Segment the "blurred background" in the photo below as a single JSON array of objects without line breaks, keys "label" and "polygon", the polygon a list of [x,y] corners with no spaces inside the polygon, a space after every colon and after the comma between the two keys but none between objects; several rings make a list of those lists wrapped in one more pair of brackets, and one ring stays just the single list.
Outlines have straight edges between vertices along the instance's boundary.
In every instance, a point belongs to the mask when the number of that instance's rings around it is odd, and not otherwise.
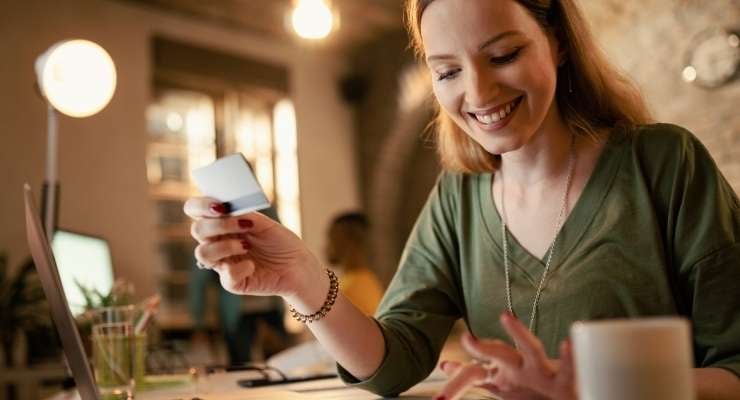
[{"label": "blurred background", "polygon": [[[100,291],[100,298],[80,296],[78,312],[101,305],[114,287],[131,302],[140,303],[158,294],[161,299],[149,337],[182,359],[180,368],[194,363],[225,364],[234,361],[235,351],[228,343],[228,329],[252,331],[246,361],[260,361],[281,350],[310,339],[301,327],[282,322],[283,305],[279,300],[225,299],[212,276],[195,271],[188,221],[182,212],[183,200],[196,193],[189,171],[224,155],[241,151],[251,164],[274,207],[273,216],[299,235],[318,256],[329,264],[330,227],[335,217],[349,211],[365,213],[367,232],[359,236],[367,255],[362,262],[383,288],[393,276],[404,242],[439,172],[433,141],[426,130],[433,114],[429,79],[408,48],[400,0],[64,0],[0,0],[0,174],[3,194],[0,198],[0,361],[0,398],[39,398],[62,388],[65,373],[53,330],[28,258],[21,188],[28,181],[40,203],[47,159],[47,107],[34,70],[37,58],[58,41],[84,38],[104,47],[115,65],[117,84],[109,104],[95,115],[77,119],[58,112],[58,179],[57,226],[66,236],[55,238],[55,252],[90,250],[96,256],[69,259],[70,268],[88,268],[88,289]],[[584,0],[580,2],[603,49],[642,89],[657,120],[683,125],[700,137],[735,190],[740,190],[740,47],[740,0]],[[301,7],[318,6],[317,11],[308,11],[308,26],[301,25]]]}]

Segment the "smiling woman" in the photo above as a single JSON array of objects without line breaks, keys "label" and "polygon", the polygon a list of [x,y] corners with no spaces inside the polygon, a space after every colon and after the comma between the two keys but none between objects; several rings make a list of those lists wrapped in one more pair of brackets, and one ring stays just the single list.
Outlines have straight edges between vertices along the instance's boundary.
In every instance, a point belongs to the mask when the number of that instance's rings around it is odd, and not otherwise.
[{"label": "smiling woman", "polygon": [[692,319],[695,375],[699,398],[735,398],[740,388],[740,260],[740,202],[701,143],[690,132],[670,124],[648,124],[649,117],[639,91],[609,65],[598,50],[574,0],[407,0],[407,19],[418,54],[427,62],[439,108],[438,147],[444,168],[408,239],[398,270],[373,319],[365,316],[344,295],[335,296],[335,283],[295,235],[255,213],[245,222],[219,213],[212,199],[198,198],[187,201],[203,265],[213,265],[225,287],[238,294],[280,294],[301,314],[321,314],[308,325],[318,340],[338,362],[340,375],[346,382],[386,396],[401,393],[430,374],[455,321],[463,317],[470,331],[462,345],[478,362],[463,364],[443,361],[441,369],[452,377],[437,398],[455,398],[471,386],[480,386],[502,399],[575,399],[572,353],[565,340],[574,321],[676,314]]},{"label": "smiling woman", "polygon": [[[500,150],[489,149],[469,136],[466,127],[476,125],[470,123],[473,116],[441,111],[454,106],[455,90],[460,87],[444,82],[451,79],[480,79],[480,86],[500,75],[505,80],[498,84],[505,90],[503,94],[488,93],[488,97],[496,95],[498,104],[489,104],[487,111],[471,102],[472,114],[491,115],[497,105],[505,104],[498,97],[520,101],[524,95],[523,81],[529,90],[536,90],[534,99],[527,99],[525,113],[545,112],[534,108],[555,99],[554,114],[558,114],[569,129],[578,134],[595,135],[618,124],[631,125],[650,122],[650,116],[641,94],[634,85],[611,65],[596,44],[580,11],[573,1],[541,1],[531,0],[508,2],[520,6],[501,8],[498,2],[492,1],[462,3],[450,10],[451,14],[435,20],[434,0],[408,1],[406,19],[416,54],[426,60],[435,78],[434,88],[440,105],[437,121],[437,143],[442,162],[448,169],[466,172],[491,172],[495,167]],[[474,17],[460,32],[450,32],[448,23],[472,9]],[[535,119],[544,120],[545,114]],[[477,76],[466,76],[474,72]]]}]

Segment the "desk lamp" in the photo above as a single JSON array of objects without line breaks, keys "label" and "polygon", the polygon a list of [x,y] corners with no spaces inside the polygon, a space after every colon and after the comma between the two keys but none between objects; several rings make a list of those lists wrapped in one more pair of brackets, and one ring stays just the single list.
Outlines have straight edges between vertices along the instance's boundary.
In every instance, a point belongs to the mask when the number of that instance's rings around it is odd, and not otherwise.
[{"label": "desk lamp", "polygon": [[57,111],[71,117],[82,118],[94,115],[105,107],[112,98],[116,85],[116,71],[112,58],[100,45],[87,40],[75,39],[58,42],[36,59],[35,67],[39,89],[47,104],[47,137],[46,172],[43,190],[42,209],[45,231],[50,240],[54,232],[59,189],[57,171]]}]

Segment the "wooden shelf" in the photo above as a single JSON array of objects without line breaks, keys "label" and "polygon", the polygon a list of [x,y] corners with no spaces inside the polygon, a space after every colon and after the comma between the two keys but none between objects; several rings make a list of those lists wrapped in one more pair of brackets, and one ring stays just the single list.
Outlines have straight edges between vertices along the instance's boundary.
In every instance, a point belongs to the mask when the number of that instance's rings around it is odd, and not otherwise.
[{"label": "wooden shelf", "polygon": [[177,241],[183,239],[191,239],[190,230],[190,222],[185,223],[173,225],[161,226],[159,229],[159,238],[163,241]]},{"label": "wooden shelf", "polygon": [[198,195],[198,191],[188,183],[170,182],[165,182],[163,183],[150,185],[149,194],[152,200],[184,200]]},{"label": "wooden shelf", "polygon": [[190,271],[172,270],[163,275],[161,281],[162,283],[174,285],[185,285],[189,284],[191,278],[190,275]]}]

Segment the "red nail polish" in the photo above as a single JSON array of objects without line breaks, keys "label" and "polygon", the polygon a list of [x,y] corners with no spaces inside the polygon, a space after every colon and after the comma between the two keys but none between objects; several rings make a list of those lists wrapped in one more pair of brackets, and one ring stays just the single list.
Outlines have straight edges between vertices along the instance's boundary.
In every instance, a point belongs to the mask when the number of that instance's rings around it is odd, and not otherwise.
[{"label": "red nail polish", "polygon": [[250,243],[246,240],[242,240],[241,243],[242,247],[246,250],[250,249],[252,247]]},{"label": "red nail polish", "polygon": [[226,207],[223,204],[219,203],[212,203],[210,206],[210,210],[211,210],[219,214],[225,214],[227,210],[226,211]]},{"label": "red nail polish", "polygon": [[246,219],[239,219],[238,222],[239,227],[242,228],[250,228],[254,226],[254,225],[253,221]]},{"label": "red nail polish", "polygon": [[446,400],[446,397],[443,395],[442,395],[435,397],[434,400]]}]

